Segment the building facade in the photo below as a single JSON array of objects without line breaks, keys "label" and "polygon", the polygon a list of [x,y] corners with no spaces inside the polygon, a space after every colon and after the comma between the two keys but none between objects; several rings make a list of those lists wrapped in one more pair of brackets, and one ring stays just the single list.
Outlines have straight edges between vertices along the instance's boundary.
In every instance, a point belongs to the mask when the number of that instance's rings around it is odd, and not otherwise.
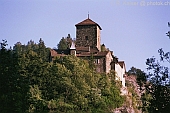
[{"label": "building facade", "polygon": [[117,77],[116,75],[116,80],[122,81],[121,82],[123,87],[125,87],[125,80],[126,72],[125,74],[126,70],[124,61],[118,61],[115,65],[115,70]]}]

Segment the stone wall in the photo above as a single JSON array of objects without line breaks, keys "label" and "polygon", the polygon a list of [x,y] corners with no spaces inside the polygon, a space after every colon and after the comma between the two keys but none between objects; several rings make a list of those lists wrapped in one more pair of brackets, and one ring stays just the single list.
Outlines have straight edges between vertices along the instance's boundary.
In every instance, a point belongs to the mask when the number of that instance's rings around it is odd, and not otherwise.
[{"label": "stone wall", "polygon": [[77,30],[76,28],[76,47],[83,47],[81,46],[86,47],[90,46],[93,47],[97,47],[97,26],[95,25],[87,25],[85,26],[76,26]]},{"label": "stone wall", "polygon": [[105,57],[99,57],[101,58],[96,58],[94,59],[96,68],[96,72],[101,73],[106,71],[105,68]]},{"label": "stone wall", "polygon": [[113,58],[111,53],[110,50],[106,56],[106,73],[109,73],[111,69],[111,63],[113,60]]},{"label": "stone wall", "polygon": [[125,67],[122,68],[117,62],[115,65],[116,76],[116,80],[118,80],[122,82],[122,86],[125,87],[125,77],[124,79],[125,71]]},{"label": "stone wall", "polygon": [[101,46],[100,42],[101,40],[100,33],[100,29],[97,25],[97,47],[100,52],[101,50]]}]

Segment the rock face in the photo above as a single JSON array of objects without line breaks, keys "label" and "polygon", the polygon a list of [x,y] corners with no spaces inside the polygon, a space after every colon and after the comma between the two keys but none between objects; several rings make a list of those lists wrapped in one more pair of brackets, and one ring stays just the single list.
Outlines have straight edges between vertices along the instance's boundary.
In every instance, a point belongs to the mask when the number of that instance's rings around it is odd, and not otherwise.
[{"label": "rock face", "polygon": [[139,85],[138,85],[136,80],[136,76],[130,75],[132,76],[127,76],[126,79],[126,87],[124,87],[121,89],[122,95],[124,95],[126,98],[126,100],[123,106],[119,108],[117,108],[112,112],[115,113],[142,113],[142,111],[137,108],[140,107],[142,105],[141,102],[140,97],[141,99],[141,94]]}]

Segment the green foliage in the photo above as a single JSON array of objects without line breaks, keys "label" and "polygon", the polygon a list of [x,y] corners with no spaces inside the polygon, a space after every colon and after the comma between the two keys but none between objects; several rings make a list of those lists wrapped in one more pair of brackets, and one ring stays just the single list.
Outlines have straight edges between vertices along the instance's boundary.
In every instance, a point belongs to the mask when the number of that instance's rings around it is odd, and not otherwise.
[{"label": "green foliage", "polygon": [[[146,85],[146,92],[143,96],[143,101],[144,109],[147,113],[148,111],[151,113],[166,113],[170,111],[170,94],[169,81],[167,81],[167,80],[169,73],[169,65],[166,65],[166,63],[170,63],[170,52],[164,52],[162,48],[158,50],[158,52],[160,56],[160,61],[156,60],[156,58],[155,57],[149,58],[146,60],[147,70],[149,71],[148,78],[150,82]],[[169,38],[170,31],[168,31],[167,35]],[[168,26],[170,26],[170,24],[168,21]]]},{"label": "green foliage", "polygon": [[148,111],[150,112],[148,113],[165,113],[170,110],[170,90],[169,88],[165,86],[152,84],[148,84],[146,87],[146,92],[143,96],[144,110],[145,111],[149,112]]},{"label": "green foliage", "polygon": [[64,50],[70,48],[72,43],[72,39],[70,35],[69,33],[68,36],[64,38],[63,36],[62,38],[57,46],[58,48],[59,49]]},{"label": "green foliage", "polygon": [[151,95],[152,98],[150,100],[146,100],[148,104],[150,105],[146,107],[147,110],[152,113],[165,113],[165,112],[170,110],[170,90],[168,86],[169,86],[169,82],[166,81],[167,77],[168,79],[169,70],[168,65],[166,66],[160,63],[164,63],[164,61],[168,61],[166,62],[170,63],[170,59],[169,57],[170,53],[169,52],[165,53],[164,52],[162,49],[159,49],[158,52],[160,56],[160,62],[156,61],[156,58],[152,57],[153,58],[148,58],[146,62],[147,68],[150,72],[148,75],[149,77],[150,83],[146,88],[146,93],[147,95]]},{"label": "green foliage", "polygon": [[0,91],[0,111],[3,113],[10,112],[14,112],[21,113],[26,110],[27,104],[27,99],[26,94],[27,96],[28,87],[26,83],[26,80],[24,76],[20,76],[20,71],[19,73],[20,67],[18,64],[18,58],[16,54],[10,49],[6,49],[6,41],[3,41],[1,45],[0,54]]},{"label": "green foliage", "polygon": [[115,75],[114,71],[109,74],[97,74],[94,70],[90,68],[89,63],[87,60],[80,59],[74,56],[69,56],[57,57],[51,62],[48,61],[49,55],[49,49],[45,47],[44,43],[41,38],[38,44],[33,41],[29,41],[27,45],[23,45],[20,43],[15,44],[12,50],[6,49],[6,41],[3,41],[1,45],[0,56],[0,102],[0,110],[2,113],[13,112],[21,113],[26,112],[52,112],[71,113],[78,112],[83,113],[90,112],[96,113],[111,112],[115,108],[121,106],[124,100],[122,96],[120,96],[120,90],[115,80]]},{"label": "green foliage", "polygon": [[126,102],[127,100],[126,104],[129,108],[131,104],[133,108],[135,112],[136,113],[137,112],[138,113],[138,111],[142,106],[141,99],[139,95],[137,94],[136,90],[134,90],[136,86],[136,85],[128,81],[126,81],[127,88],[129,93],[128,94],[126,98]]},{"label": "green foliage", "polygon": [[104,44],[102,44],[101,47],[101,51],[107,51],[107,50]]},{"label": "green foliage", "polygon": [[134,75],[138,78],[136,78],[137,82],[140,87],[140,89],[141,91],[143,86],[144,87],[145,82],[146,84],[147,78],[146,73],[140,69],[134,68],[136,67],[130,67],[132,68],[128,71],[128,75]]},{"label": "green foliage", "polygon": [[58,45],[57,44],[58,48],[59,49],[63,50],[68,49],[68,46],[65,38],[63,37],[60,41]]}]

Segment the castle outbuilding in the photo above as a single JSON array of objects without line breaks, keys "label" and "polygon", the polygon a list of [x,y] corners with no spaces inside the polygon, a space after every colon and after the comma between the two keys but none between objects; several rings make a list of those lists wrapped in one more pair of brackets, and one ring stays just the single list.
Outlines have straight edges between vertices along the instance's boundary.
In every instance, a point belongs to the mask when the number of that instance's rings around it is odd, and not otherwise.
[{"label": "castle outbuilding", "polygon": [[108,49],[106,49],[104,43],[102,46],[100,42],[101,38],[101,37],[100,33],[102,29],[99,24],[98,24],[90,19],[88,15],[88,18],[79,23],[75,25],[76,27],[76,39],[75,44],[73,41],[70,49],[65,50],[53,49],[51,51],[51,58],[53,58],[56,56],[74,55],[81,58],[88,59],[93,58],[94,63],[96,68],[96,72],[101,73],[108,73],[112,70],[115,70],[117,75],[117,79],[119,79],[122,83],[123,86],[125,86],[125,79],[124,77],[126,69],[125,67],[125,63],[123,62],[118,61],[118,58],[113,55],[113,51],[111,51]]}]

